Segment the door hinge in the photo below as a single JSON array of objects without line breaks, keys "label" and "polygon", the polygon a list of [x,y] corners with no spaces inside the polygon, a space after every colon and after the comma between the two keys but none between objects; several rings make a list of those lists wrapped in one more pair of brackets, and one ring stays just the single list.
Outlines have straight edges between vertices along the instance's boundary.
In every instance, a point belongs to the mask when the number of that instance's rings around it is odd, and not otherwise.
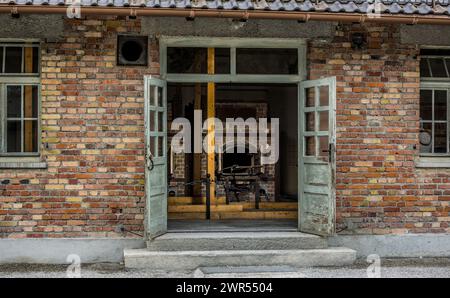
[{"label": "door hinge", "polygon": [[322,150],[323,153],[328,153],[328,157],[330,164],[333,160],[332,161],[333,157],[333,153],[335,149],[333,148],[335,148],[334,143],[330,143],[329,145],[329,149],[327,150]]}]

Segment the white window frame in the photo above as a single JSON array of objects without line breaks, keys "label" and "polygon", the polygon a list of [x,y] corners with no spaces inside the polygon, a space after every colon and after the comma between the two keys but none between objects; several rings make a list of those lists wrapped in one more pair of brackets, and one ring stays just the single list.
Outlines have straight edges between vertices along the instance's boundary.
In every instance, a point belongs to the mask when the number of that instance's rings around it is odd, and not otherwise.
[{"label": "white window frame", "polygon": [[[425,90],[429,90],[433,92],[432,99],[432,120],[420,120],[420,125],[423,123],[428,123],[432,124],[432,138],[431,147],[434,152],[434,123],[446,123],[447,135],[447,146],[446,153],[434,153],[420,152],[420,156],[443,157],[450,157],[450,82],[444,84],[442,83],[422,83],[419,91]],[[447,114],[446,120],[434,120],[434,91],[447,91],[447,111],[446,116]],[[420,104],[419,107],[420,110]]]},{"label": "white window frame", "polygon": [[[245,38],[223,37],[219,38],[187,36],[161,36],[159,41],[160,49],[160,68],[161,78],[168,82],[187,83],[205,83],[209,82],[222,83],[292,83],[297,84],[301,81],[306,80],[307,75],[306,66],[306,40],[301,38]],[[167,73],[167,47],[199,47],[206,48],[210,47],[217,48],[230,48],[230,74],[216,74],[212,75],[206,74],[198,74],[184,73],[180,74],[172,73]],[[277,49],[297,49],[298,53],[298,74],[240,74],[236,73],[236,48],[263,48],[268,49],[272,48]]]},{"label": "white window frame", "polygon": [[[1,139],[0,144],[0,159],[9,158],[14,158],[14,162],[17,158],[36,157],[40,156],[41,138],[41,99],[40,60],[40,45],[38,40],[0,40],[0,47],[14,46],[15,47],[38,47],[38,73],[26,74],[23,73],[11,74],[0,73],[0,135]],[[6,91],[7,87],[12,85],[19,86],[34,85],[38,87],[38,93],[37,110],[38,108],[37,121],[38,130],[37,151],[35,152],[7,152],[7,133],[6,129],[7,119],[7,106]],[[3,51],[3,62],[5,57],[5,51]],[[22,63],[22,72],[23,70],[23,61]],[[21,119],[22,123],[25,119]]]},{"label": "white window frame", "polygon": [[[419,157],[415,163],[417,168],[450,168],[450,154],[440,154],[420,153],[419,151]],[[420,89],[450,89],[450,78],[438,78],[424,77],[420,77]],[[420,47],[423,49],[444,49],[450,50],[450,47],[446,46],[439,46],[425,45]],[[429,58],[431,55],[424,55],[424,57]],[[450,118],[448,118],[449,123],[450,122]],[[450,131],[448,133],[450,136]],[[419,107],[420,110],[420,104]]]}]

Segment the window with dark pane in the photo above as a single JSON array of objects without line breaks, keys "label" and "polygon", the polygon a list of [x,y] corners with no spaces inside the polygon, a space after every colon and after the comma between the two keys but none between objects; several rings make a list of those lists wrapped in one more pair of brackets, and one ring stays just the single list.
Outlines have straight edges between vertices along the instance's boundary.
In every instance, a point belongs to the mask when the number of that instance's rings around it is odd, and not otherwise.
[{"label": "window with dark pane", "polygon": [[447,119],[447,91],[445,90],[435,90],[434,93],[434,120],[437,121],[446,121]]},{"label": "window with dark pane", "polygon": [[7,152],[12,152],[16,153],[22,151],[21,143],[22,139],[22,130],[21,121],[15,121],[17,120],[9,121],[8,119],[7,124]]},{"label": "window with dark pane", "polygon": [[231,66],[230,49],[228,48],[215,48],[215,73],[218,74],[230,74],[231,70]]},{"label": "window with dark pane", "polygon": [[22,73],[22,63],[23,57],[22,52],[23,48],[21,47],[6,47],[5,50],[6,51],[5,58],[5,73],[10,74],[18,73]]},{"label": "window with dark pane", "polygon": [[22,86],[12,86],[10,85],[6,87],[7,91],[6,93],[7,103],[7,117],[10,118],[21,118],[22,112]]},{"label": "window with dark pane", "polygon": [[33,61],[32,72],[35,73],[39,73],[39,48],[37,47],[33,47]]},{"label": "window with dark pane", "polygon": [[434,137],[433,141],[434,145],[434,153],[447,153],[447,123],[437,122],[435,123],[434,124]]},{"label": "window with dark pane", "polygon": [[432,78],[441,79],[450,79],[450,50],[440,49],[422,49],[420,59],[420,77],[428,79]]},{"label": "window with dark pane", "polygon": [[431,77],[430,68],[429,69],[428,59],[424,58],[422,59],[420,59],[420,73],[421,77]]},{"label": "window with dark pane", "polygon": [[7,125],[6,144],[7,152],[11,153],[34,152],[38,151],[38,100],[39,93],[37,85],[6,85],[6,127]]},{"label": "window with dark pane", "polygon": [[167,73],[188,73],[207,74],[207,48],[187,47],[167,47]]},{"label": "window with dark pane", "polygon": [[[207,48],[191,47],[167,47],[167,73],[180,73],[207,74]],[[214,48],[214,56],[215,74],[229,74],[231,69],[230,48]]]},{"label": "window with dark pane", "polygon": [[23,74],[34,75],[38,76],[39,72],[39,48],[36,43],[14,43],[12,44],[0,45],[0,72],[3,76]]},{"label": "window with dark pane", "polygon": [[298,74],[298,49],[282,49],[260,48],[236,48],[236,72],[239,74]]},{"label": "window with dark pane", "polygon": [[432,120],[432,105],[433,99],[432,101],[433,95],[433,91],[431,90],[421,90],[420,93],[420,119],[423,120]]},{"label": "window with dark pane", "polygon": [[448,73],[447,72],[445,63],[443,58],[428,58],[432,77],[440,78],[444,78],[448,77]]}]

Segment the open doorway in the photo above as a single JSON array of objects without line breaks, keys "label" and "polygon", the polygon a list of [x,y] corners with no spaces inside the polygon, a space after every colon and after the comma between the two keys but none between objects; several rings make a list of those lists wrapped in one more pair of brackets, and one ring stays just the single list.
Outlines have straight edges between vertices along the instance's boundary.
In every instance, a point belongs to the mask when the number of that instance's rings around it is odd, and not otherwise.
[{"label": "open doorway", "polygon": [[[298,219],[298,169],[297,165],[298,157],[297,105],[298,88],[297,84],[222,83],[215,85],[215,117],[225,122],[227,118],[258,119],[268,119],[268,128],[272,119],[279,119],[279,159],[273,164],[261,164],[261,151],[248,148],[252,144],[246,143],[245,148],[234,148],[215,155],[215,171],[214,196],[210,209],[210,221],[206,221],[206,186],[198,181],[205,177],[207,162],[207,154],[190,153],[176,154],[169,151],[168,182],[168,230],[272,230],[296,230]],[[169,83],[167,91],[168,121],[169,128],[174,118],[183,117],[194,123],[194,109],[206,110],[207,96],[207,85],[199,83]],[[170,130],[167,138],[169,142],[176,132]],[[255,180],[259,184],[257,190],[254,186]],[[202,121],[207,118],[204,112]]]},{"label": "open doorway", "polygon": [[[208,230],[226,230],[291,229],[322,235],[330,235],[334,232],[335,212],[335,122],[336,78],[332,77],[306,81],[306,44],[304,40],[286,39],[242,38],[160,37],[161,76],[157,78],[150,76],[145,77],[146,171],[146,221],[148,238],[153,238],[170,230]],[[201,132],[203,119],[249,117],[260,119],[280,118],[279,133],[279,158],[272,164],[261,164],[262,153],[247,151],[253,147],[244,143],[241,147],[244,151],[227,155],[208,150],[208,152],[175,154],[170,150],[173,133],[168,129],[174,119],[181,117],[190,119],[199,111],[203,114],[199,119]],[[224,185],[223,181],[225,169],[231,168],[234,172]],[[215,124],[206,128],[207,135],[216,132]],[[241,176],[237,179],[238,174],[250,176],[251,184]],[[213,140],[206,147],[214,149],[215,144]],[[265,129],[271,136],[273,131]]]}]

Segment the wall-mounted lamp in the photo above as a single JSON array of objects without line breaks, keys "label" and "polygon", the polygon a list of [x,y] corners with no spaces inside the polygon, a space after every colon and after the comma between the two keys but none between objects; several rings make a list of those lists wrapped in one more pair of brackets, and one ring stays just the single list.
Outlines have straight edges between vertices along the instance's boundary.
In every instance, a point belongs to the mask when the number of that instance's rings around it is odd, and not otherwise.
[{"label": "wall-mounted lamp", "polygon": [[232,22],[235,23],[246,23],[247,21],[247,19],[241,18],[239,19],[232,19]]},{"label": "wall-mounted lamp", "polygon": [[307,14],[302,18],[297,20],[298,23],[305,23],[309,21],[310,17],[310,16],[311,15]]},{"label": "wall-mounted lamp", "polygon": [[231,20],[230,23],[233,30],[238,30],[244,27],[247,23],[247,19],[243,18],[239,18],[241,19],[229,19]]},{"label": "wall-mounted lamp", "polygon": [[17,9],[17,7],[13,7],[11,11],[11,17],[14,18],[20,18],[20,15]]},{"label": "wall-mounted lamp", "polygon": [[366,38],[364,34],[362,33],[352,33],[351,37],[352,47],[352,48],[357,49],[361,49],[365,46],[366,42]]},{"label": "wall-mounted lamp", "polygon": [[137,17],[137,13],[135,9],[131,9],[130,12],[130,16],[129,14],[128,19],[133,20],[135,20]]},{"label": "wall-mounted lamp", "polygon": [[187,20],[185,21],[194,21],[195,19],[195,13],[194,11],[190,11],[189,17],[188,15],[185,19]]}]

